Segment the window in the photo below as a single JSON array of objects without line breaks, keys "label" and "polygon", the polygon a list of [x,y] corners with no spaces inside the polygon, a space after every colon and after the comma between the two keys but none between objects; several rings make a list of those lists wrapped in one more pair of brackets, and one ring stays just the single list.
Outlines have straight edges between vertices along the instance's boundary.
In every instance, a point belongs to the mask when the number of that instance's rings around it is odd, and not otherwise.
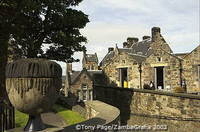
[{"label": "window", "polygon": [[86,101],[87,99],[87,90],[83,90],[83,101]]},{"label": "window", "polygon": [[78,96],[78,102],[79,102],[84,99],[82,97],[81,91],[79,91],[77,92]]},{"label": "window", "polygon": [[82,92],[82,100],[84,101],[88,100],[88,96],[89,98],[88,93],[88,86],[86,84],[82,84],[82,90],[81,88]]},{"label": "window", "polygon": [[86,84],[82,84],[82,88],[83,90],[87,89],[87,85]]},{"label": "window", "polygon": [[157,57],[157,62],[161,62],[162,60],[162,58],[161,57]]}]

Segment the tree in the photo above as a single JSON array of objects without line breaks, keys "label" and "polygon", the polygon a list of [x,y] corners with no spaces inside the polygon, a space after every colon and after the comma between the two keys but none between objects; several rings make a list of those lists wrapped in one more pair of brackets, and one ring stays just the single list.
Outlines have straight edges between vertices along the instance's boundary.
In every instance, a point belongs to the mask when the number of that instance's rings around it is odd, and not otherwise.
[{"label": "tree", "polygon": [[[12,45],[21,52],[17,52],[21,56],[25,58],[44,58],[56,60],[61,61],[76,61],[72,56],[74,52],[79,51],[85,50],[85,47],[81,44],[88,41],[84,36],[82,36],[79,30],[85,27],[85,26],[89,21],[88,16],[83,13],[71,7],[77,6],[83,0],[0,0],[0,58],[0,66],[1,76],[5,75],[4,74],[7,55],[8,42],[11,38],[13,41]],[[49,47],[46,52],[42,51],[43,46]],[[4,77],[0,78],[1,82]],[[0,86],[1,90],[3,86]]]}]

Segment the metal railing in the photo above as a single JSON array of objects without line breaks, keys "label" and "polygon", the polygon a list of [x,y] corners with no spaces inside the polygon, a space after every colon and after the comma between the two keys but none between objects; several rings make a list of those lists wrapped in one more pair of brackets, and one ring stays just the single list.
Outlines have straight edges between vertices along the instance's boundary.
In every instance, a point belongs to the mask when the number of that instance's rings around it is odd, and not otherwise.
[{"label": "metal railing", "polygon": [[11,129],[15,127],[15,117],[14,108],[9,102],[4,99],[0,99],[0,132],[4,132],[6,130]]}]

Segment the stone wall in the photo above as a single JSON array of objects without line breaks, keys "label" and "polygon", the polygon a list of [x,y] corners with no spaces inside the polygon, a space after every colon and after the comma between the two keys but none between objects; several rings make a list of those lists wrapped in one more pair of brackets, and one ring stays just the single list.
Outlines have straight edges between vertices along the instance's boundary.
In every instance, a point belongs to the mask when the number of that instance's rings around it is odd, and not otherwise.
[{"label": "stone wall", "polygon": [[156,125],[154,124],[161,125],[167,125],[169,131],[179,130],[180,131],[184,131],[189,130],[194,131],[199,128],[200,124],[200,96],[194,95],[176,93],[172,93],[160,91],[147,90],[133,89],[118,88],[110,87],[95,86],[94,90],[95,98],[102,101],[115,106],[120,109],[121,120],[121,124],[136,125]]},{"label": "stone wall", "polygon": [[128,87],[132,87],[139,88],[140,84],[140,74],[138,68],[138,64],[136,60],[132,57],[130,56],[126,53],[118,53],[120,54],[116,54],[113,59],[105,68],[104,66],[104,71],[107,77],[109,78],[110,84],[117,84],[115,85],[120,86],[119,69],[120,68],[127,68],[128,75]]},{"label": "stone wall", "polygon": [[[184,77],[186,80],[187,92],[190,93],[200,92],[200,46],[199,46],[195,49],[189,54],[184,58],[183,67],[184,67],[183,72]],[[199,69],[198,71],[198,67],[199,65]]]},{"label": "stone wall", "polygon": [[77,81],[76,81],[72,84],[70,86],[70,92],[76,97],[80,96],[78,95],[78,91],[82,91],[82,86],[83,84],[87,85],[87,89],[90,90],[92,90],[93,86],[93,82],[90,77],[85,73],[87,72],[83,72],[78,78]]},{"label": "stone wall", "polygon": [[87,69],[88,70],[98,70],[98,64],[95,62],[86,62],[88,63],[84,63],[82,67]]},{"label": "stone wall", "polygon": [[88,101],[84,104],[86,104],[86,118],[89,119],[96,117],[94,118],[100,118],[105,120],[104,125],[113,124],[118,124],[119,122],[120,117],[120,113],[119,109],[113,106],[107,104],[97,100],[95,101]]},{"label": "stone wall", "polygon": [[[178,58],[172,55],[161,49],[154,50],[154,53],[149,56],[144,63],[143,67],[143,71],[142,75],[143,83],[149,84],[150,81],[156,82],[155,77],[155,68],[158,67],[163,67],[164,81],[164,88],[167,90],[172,91],[177,87],[181,87],[181,76],[180,69],[182,68],[181,65],[181,60]],[[159,63],[158,58],[160,58],[160,62]]]}]

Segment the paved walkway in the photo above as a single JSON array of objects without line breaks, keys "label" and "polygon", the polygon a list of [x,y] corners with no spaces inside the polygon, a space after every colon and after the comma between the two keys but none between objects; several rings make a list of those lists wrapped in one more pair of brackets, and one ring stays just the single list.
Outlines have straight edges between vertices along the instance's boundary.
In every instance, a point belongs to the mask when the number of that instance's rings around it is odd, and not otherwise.
[{"label": "paved walkway", "polygon": [[67,125],[64,120],[63,118],[56,114],[52,112],[48,112],[50,113],[43,113],[41,116],[43,123],[53,127],[62,127],[67,126]]}]

